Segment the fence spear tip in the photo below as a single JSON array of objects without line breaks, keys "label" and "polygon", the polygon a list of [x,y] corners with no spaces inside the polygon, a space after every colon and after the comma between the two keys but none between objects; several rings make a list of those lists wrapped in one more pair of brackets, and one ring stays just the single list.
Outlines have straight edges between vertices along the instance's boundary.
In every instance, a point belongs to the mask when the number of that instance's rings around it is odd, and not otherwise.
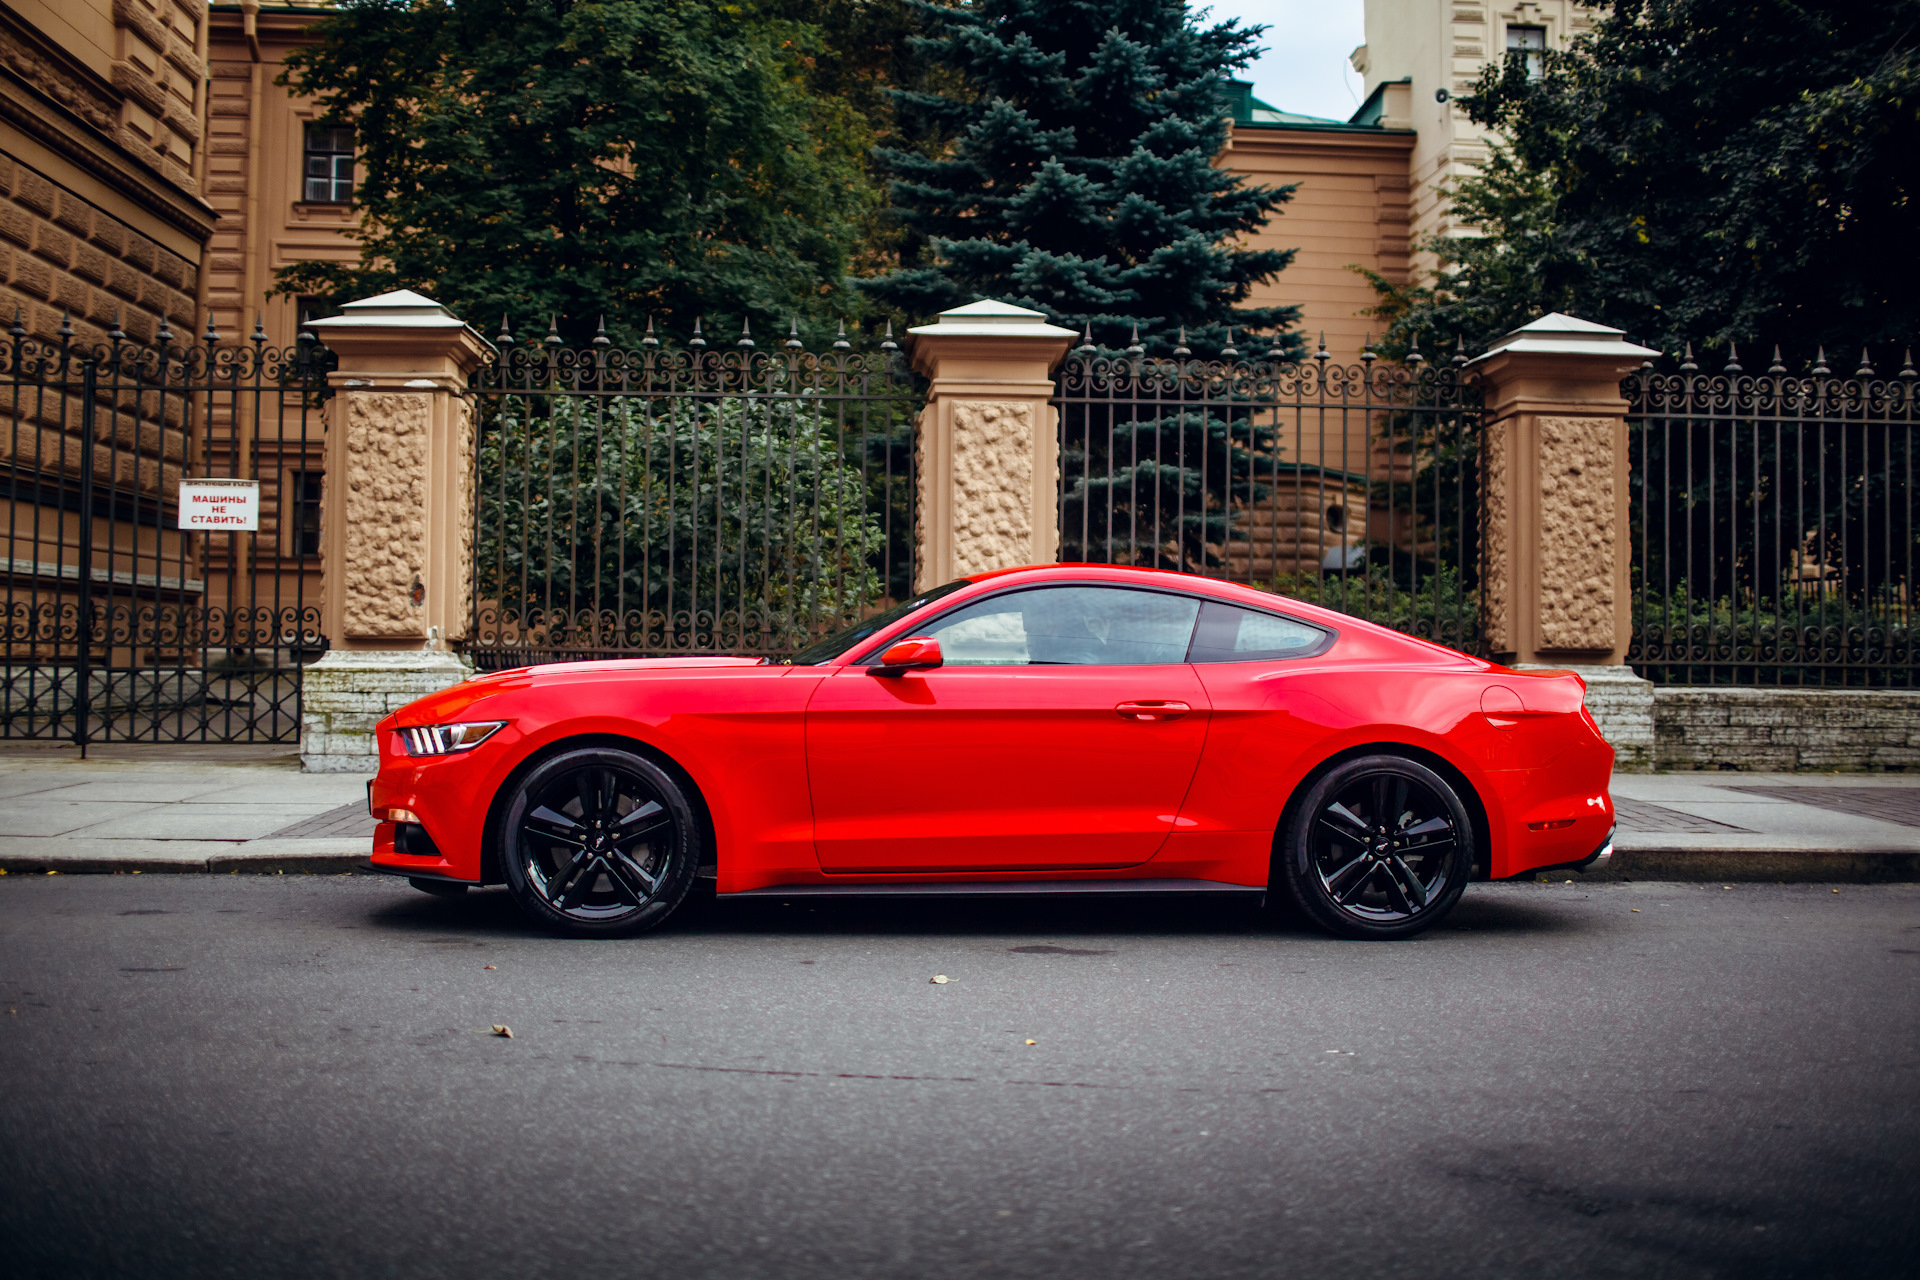
[{"label": "fence spear tip", "polygon": [[1859,378],[1871,378],[1875,376],[1874,371],[1871,366],[1867,348],[1863,346],[1861,364],[1855,375]]},{"label": "fence spear tip", "polygon": [[1772,362],[1768,370],[1769,376],[1778,376],[1786,374],[1787,370],[1783,363],[1779,344],[1774,344]]}]

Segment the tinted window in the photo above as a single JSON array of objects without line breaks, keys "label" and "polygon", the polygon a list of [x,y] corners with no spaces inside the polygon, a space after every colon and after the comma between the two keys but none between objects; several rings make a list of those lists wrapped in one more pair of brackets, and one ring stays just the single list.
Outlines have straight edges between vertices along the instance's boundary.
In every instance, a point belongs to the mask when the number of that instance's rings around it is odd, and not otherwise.
[{"label": "tinted window", "polygon": [[945,615],[917,634],[939,639],[945,665],[1123,665],[1183,663],[1200,603],[1191,597],[1125,589],[1077,586],[1042,588],[993,596]]},{"label": "tinted window", "polygon": [[1325,630],[1289,618],[1210,601],[1204,606],[1189,662],[1210,663],[1267,660],[1299,656],[1318,649],[1329,636]]}]

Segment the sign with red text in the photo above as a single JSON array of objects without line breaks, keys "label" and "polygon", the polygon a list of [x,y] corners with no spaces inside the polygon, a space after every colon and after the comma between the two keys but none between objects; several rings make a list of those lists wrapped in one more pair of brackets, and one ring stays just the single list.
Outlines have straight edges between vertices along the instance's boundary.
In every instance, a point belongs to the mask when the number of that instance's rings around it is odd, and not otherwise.
[{"label": "sign with red text", "polygon": [[257,530],[259,526],[259,486],[257,481],[237,479],[194,479],[181,481],[179,492],[179,528],[185,530],[240,532]]}]

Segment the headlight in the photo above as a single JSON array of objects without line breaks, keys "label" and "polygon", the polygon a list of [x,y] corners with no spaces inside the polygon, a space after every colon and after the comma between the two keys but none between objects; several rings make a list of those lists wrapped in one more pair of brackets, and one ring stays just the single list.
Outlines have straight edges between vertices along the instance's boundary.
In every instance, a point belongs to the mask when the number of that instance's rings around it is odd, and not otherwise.
[{"label": "headlight", "polygon": [[436,756],[470,750],[479,745],[503,726],[506,722],[475,722],[432,726],[403,728],[396,731],[410,756]]}]

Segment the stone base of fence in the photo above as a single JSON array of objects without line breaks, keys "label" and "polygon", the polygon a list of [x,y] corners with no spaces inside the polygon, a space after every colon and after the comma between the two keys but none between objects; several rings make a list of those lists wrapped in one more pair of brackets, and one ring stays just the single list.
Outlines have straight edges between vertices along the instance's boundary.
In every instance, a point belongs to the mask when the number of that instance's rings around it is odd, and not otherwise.
[{"label": "stone base of fence", "polygon": [[1771,772],[1881,771],[1920,768],[1920,691],[1878,690],[1688,687],[1657,687],[1653,707],[1656,764],[1662,770],[1733,770]]},{"label": "stone base of fence", "polygon": [[1585,704],[1606,740],[1616,749],[1615,772],[1644,773],[1653,771],[1656,767],[1654,691],[1653,683],[1636,675],[1629,667],[1613,665],[1544,664],[1513,664],[1516,670],[1570,670],[1580,675],[1587,684]]},{"label": "stone base of fence", "polygon": [[475,670],[454,653],[424,651],[333,651],[306,669],[302,699],[301,760],[304,773],[375,773],[378,766],[378,749],[373,727],[391,712],[419,698],[471,677]]}]

